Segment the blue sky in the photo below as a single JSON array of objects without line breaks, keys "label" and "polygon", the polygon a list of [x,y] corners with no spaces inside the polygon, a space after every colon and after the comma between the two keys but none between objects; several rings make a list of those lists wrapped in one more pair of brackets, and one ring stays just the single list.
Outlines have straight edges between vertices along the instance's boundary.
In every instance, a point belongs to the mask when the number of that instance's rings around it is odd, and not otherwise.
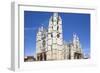
[{"label": "blue sky", "polygon": [[[90,14],[86,14],[74,13],[59,13],[60,17],[61,15],[62,21],[63,33],[63,37],[66,42],[68,42],[72,41],[73,35],[73,33],[76,33],[80,39],[80,42],[82,46],[82,49],[84,53],[89,55],[90,53]],[[52,12],[40,12],[28,11],[24,11],[24,56],[30,56],[34,55],[34,54],[36,50],[36,33],[39,27],[42,25],[46,28],[48,27],[49,19],[53,14]]]}]

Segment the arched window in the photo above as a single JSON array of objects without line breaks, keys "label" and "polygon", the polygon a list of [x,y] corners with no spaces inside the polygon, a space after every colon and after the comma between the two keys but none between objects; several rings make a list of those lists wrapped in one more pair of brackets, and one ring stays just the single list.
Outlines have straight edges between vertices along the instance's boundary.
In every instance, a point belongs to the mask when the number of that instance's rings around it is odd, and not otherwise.
[{"label": "arched window", "polygon": [[53,37],[53,34],[51,32],[51,37]]},{"label": "arched window", "polygon": [[46,43],[44,39],[42,44],[44,48]]},{"label": "arched window", "polygon": [[61,37],[59,36],[61,35],[57,34],[57,38]]}]

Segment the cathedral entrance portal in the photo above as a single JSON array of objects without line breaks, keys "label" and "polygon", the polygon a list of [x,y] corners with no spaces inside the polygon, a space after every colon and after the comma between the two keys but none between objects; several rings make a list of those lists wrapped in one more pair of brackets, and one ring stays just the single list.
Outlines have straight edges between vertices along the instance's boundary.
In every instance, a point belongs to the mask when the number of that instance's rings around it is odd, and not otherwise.
[{"label": "cathedral entrance portal", "polygon": [[74,59],[81,59],[82,58],[82,54],[80,53],[75,52],[74,55]]}]

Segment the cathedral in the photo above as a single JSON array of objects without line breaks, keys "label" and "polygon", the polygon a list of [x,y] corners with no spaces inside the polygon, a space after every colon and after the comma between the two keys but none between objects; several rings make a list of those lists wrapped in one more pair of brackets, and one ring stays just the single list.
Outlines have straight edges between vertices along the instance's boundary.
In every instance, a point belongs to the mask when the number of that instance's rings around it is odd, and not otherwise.
[{"label": "cathedral", "polygon": [[44,28],[43,26],[39,27],[38,31],[36,35],[36,60],[39,61],[44,61],[57,60],[72,59],[82,59],[84,58],[83,55],[82,49],[80,43],[79,37],[74,33],[73,36],[73,38],[71,42],[67,43],[63,38],[62,20],[60,16],[59,17],[58,13],[54,12],[56,13],[52,13],[54,14],[50,17],[49,22],[48,28]]}]

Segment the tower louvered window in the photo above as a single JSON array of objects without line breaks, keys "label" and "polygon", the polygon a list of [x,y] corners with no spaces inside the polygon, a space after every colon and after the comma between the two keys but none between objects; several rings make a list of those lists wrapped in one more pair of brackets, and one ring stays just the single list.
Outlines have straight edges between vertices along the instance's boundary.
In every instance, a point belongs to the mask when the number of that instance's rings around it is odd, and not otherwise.
[{"label": "tower louvered window", "polygon": [[53,34],[51,32],[51,37],[53,37]]},{"label": "tower louvered window", "polygon": [[59,28],[59,26],[57,26],[57,31]]},{"label": "tower louvered window", "polygon": [[61,37],[59,36],[61,35],[57,34],[57,38]]}]

